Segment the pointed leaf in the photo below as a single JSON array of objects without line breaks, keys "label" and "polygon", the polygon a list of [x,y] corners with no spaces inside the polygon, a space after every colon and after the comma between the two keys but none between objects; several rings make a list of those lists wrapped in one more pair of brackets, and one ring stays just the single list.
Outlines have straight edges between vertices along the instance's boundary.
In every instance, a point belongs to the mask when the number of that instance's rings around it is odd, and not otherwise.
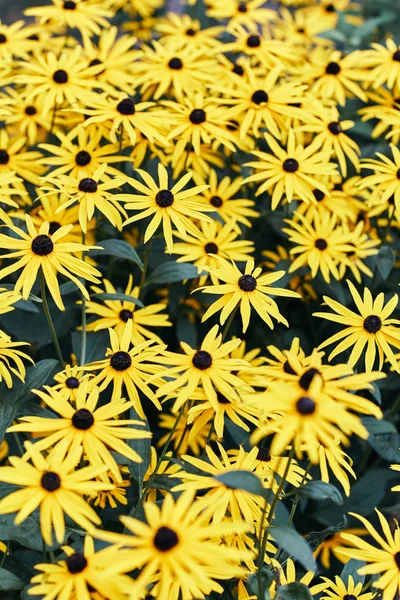
[{"label": "pointed leaf", "polygon": [[270,532],[275,541],[292,557],[299,562],[308,570],[315,571],[316,567],[315,561],[310,547],[302,536],[293,529],[288,527],[279,525],[280,526],[270,526]]}]

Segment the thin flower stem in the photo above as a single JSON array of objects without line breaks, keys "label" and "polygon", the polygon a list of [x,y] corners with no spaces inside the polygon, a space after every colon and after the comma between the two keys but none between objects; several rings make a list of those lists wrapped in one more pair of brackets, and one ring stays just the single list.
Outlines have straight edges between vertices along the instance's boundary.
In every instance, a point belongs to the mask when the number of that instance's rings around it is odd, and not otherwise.
[{"label": "thin flower stem", "polygon": [[46,317],[48,324],[53,343],[55,348],[58,359],[63,369],[64,367],[64,361],[56,333],[53,322],[50,312],[47,300],[46,291],[45,280],[42,269],[40,269],[40,282],[41,296],[43,307],[44,313]]},{"label": "thin flower stem", "polygon": [[154,479],[157,474],[159,468],[165,457],[167,453],[173,436],[178,426],[184,411],[185,405],[183,405],[180,410],[178,414],[175,422],[172,428],[164,445],[160,454],[155,468],[153,472],[150,476],[140,495],[138,502],[133,512],[130,516],[134,518],[142,504],[148,491],[149,490]]},{"label": "thin flower stem", "polygon": [[49,132],[49,136],[52,134],[55,123],[55,120],[57,112],[58,107],[56,101],[54,104],[53,110],[51,123]]},{"label": "thin flower stem", "polygon": [[5,548],[3,556],[0,562],[0,568],[2,568],[4,564],[6,557],[8,553],[10,544],[12,542],[8,541],[6,545],[6,550]]},{"label": "thin flower stem", "polygon": [[23,447],[21,443],[17,432],[13,432],[13,435],[20,453],[22,458],[23,454],[24,456],[24,451]]},{"label": "thin flower stem", "polygon": [[239,304],[238,304],[233,311],[232,311],[224,329],[222,337],[222,342],[224,341],[226,337],[231,325],[233,321],[237,311],[239,307]]},{"label": "thin flower stem", "polygon": [[260,530],[260,539],[258,559],[258,578],[259,598],[264,598],[262,574],[262,570],[269,534],[269,526],[272,520],[276,506],[279,500],[280,495],[283,490],[293,457],[294,457],[294,446],[292,446],[288,456],[288,460],[277,490],[272,501],[267,517],[267,524],[268,524],[263,533],[264,520],[266,511],[267,501],[266,501],[262,515]]},{"label": "thin flower stem", "polygon": [[396,211],[395,206],[393,206],[393,210],[391,215],[389,219],[388,220],[388,224],[383,237],[383,244],[387,242],[390,234],[391,228],[392,223],[394,218],[395,212]]},{"label": "thin flower stem", "polygon": [[[80,364],[81,366],[85,364],[86,357],[87,335],[87,327],[86,304],[86,298],[82,293],[82,315],[81,313],[82,328],[81,349]],[[82,230],[82,244],[85,245],[86,234]],[[85,251],[82,251],[82,261],[85,261],[85,255],[86,257]]]},{"label": "thin flower stem", "polygon": [[[305,470],[301,481],[299,486],[296,490],[296,494],[294,500],[292,504],[291,510],[288,521],[288,526],[289,528],[293,520],[300,498],[300,496],[299,491],[306,481],[310,470],[312,465],[310,460]],[[277,555],[280,549],[280,547],[279,547],[276,554]]]},{"label": "thin flower stem", "polygon": [[42,559],[45,564],[47,561],[47,548],[46,543],[43,538],[42,553]]},{"label": "thin flower stem", "polygon": [[141,299],[141,297],[146,278],[147,274],[149,260],[149,256],[151,248],[153,238],[151,238],[147,244],[146,246],[146,250],[143,263],[143,268],[142,272],[141,279],[139,286],[138,298]]}]

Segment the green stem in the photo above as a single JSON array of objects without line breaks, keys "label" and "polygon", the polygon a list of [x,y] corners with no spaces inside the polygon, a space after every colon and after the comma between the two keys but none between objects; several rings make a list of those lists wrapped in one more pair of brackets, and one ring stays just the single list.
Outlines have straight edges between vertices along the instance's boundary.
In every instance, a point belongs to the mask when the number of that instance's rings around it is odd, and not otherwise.
[{"label": "green stem", "polygon": [[[310,470],[311,470],[311,461],[310,461],[307,466],[302,479],[299,486],[296,491],[297,491],[295,498],[292,504],[291,510],[288,521],[288,526],[289,528],[293,520],[300,498],[299,491],[306,481]],[[277,552],[278,553],[280,548],[279,547]]]},{"label": "green stem", "polygon": [[24,454],[24,450],[22,445],[19,439],[18,433],[17,432],[13,432],[13,435],[20,453],[22,457]]},{"label": "green stem", "polygon": [[53,322],[50,312],[47,300],[46,291],[45,280],[42,269],[40,269],[40,282],[41,296],[43,307],[44,313],[47,320],[50,332],[57,356],[62,368],[64,368],[64,361],[56,333]]},{"label": "green stem", "polygon": [[167,453],[173,436],[176,431],[185,408],[185,403],[181,408],[178,414],[175,422],[172,428],[164,445],[160,454],[155,468],[153,472],[150,476],[140,495],[138,502],[133,512],[130,516],[135,517],[144,500],[147,493],[150,488],[153,481],[163,460],[164,460]]},{"label": "green stem", "polygon": [[[82,327],[81,350],[80,363],[81,366],[85,364],[86,357],[87,335],[87,327],[86,304],[86,298],[82,293],[82,311],[81,315]],[[85,245],[86,234],[82,230],[82,244]],[[85,255],[86,257],[85,251],[82,251],[82,260],[85,261]]]},{"label": "green stem", "polygon": [[47,550],[46,543],[43,539],[42,553],[43,557],[43,562],[46,562],[47,560]]},{"label": "green stem", "polygon": [[146,278],[147,274],[149,260],[149,256],[151,248],[153,238],[151,238],[147,244],[146,246],[146,250],[143,263],[143,267],[140,284],[139,285],[139,289],[138,298],[141,299],[141,297]]},{"label": "green stem", "polygon": [[239,304],[238,304],[233,311],[232,311],[228,320],[226,323],[223,333],[222,338],[222,342],[224,341],[226,337],[231,325],[233,321],[237,311],[239,307]]},{"label": "green stem", "polygon": [[266,501],[263,512],[260,529],[260,539],[258,559],[258,579],[259,597],[260,599],[264,598],[262,574],[262,570],[269,534],[269,526],[271,523],[275,509],[282,491],[286,482],[286,478],[288,474],[294,454],[294,446],[292,446],[289,453],[286,466],[277,490],[272,501],[267,517],[267,523],[268,525],[263,532],[264,520],[266,511],[267,501]]},{"label": "green stem", "polygon": [[0,564],[0,568],[2,568],[4,564],[6,557],[8,553],[10,544],[12,542],[8,541],[6,545],[6,549],[5,550],[2,558]]},{"label": "green stem", "polygon": [[395,206],[393,206],[393,210],[391,215],[389,219],[388,220],[388,224],[383,237],[383,243],[386,243],[387,241],[388,236],[390,235],[391,227],[394,218],[395,212]]}]

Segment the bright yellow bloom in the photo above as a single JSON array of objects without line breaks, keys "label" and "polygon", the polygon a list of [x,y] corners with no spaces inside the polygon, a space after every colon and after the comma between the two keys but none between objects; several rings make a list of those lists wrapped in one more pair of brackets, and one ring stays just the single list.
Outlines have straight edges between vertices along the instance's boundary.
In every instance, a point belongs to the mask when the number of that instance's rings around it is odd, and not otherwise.
[{"label": "bright yellow bloom", "polygon": [[69,0],[66,2],[62,0],[52,0],[53,6],[38,6],[26,9],[24,13],[28,16],[38,17],[41,24],[45,24],[49,23],[53,26],[66,26],[69,28],[78,28],[83,36],[99,35],[101,31],[101,27],[109,27],[109,23],[106,19],[113,16],[113,12],[107,9],[102,2],[79,0]]}]

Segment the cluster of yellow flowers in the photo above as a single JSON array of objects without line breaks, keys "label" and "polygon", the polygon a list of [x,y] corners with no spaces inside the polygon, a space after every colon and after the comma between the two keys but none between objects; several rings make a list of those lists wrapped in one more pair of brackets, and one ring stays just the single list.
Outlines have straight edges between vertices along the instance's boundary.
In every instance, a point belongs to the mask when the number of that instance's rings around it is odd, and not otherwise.
[{"label": "cluster of yellow flowers", "polygon": [[[182,14],[163,12],[163,0],[51,0],[50,5],[27,8],[28,20],[0,26],[0,212],[1,225],[0,316],[15,310],[32,318],[43,309],[58,362],[55,376],[27,389],[31,399],[20,412],[4,411],[0,430],[8,433],[0,448],[1,515],[15,515],[16,528],[28,518],[39,519],[45,556],[26,593],[48,600],[193,600],[208,597],[285,599],[285,587],[299,581],[310,598],[342,600],[394,600],[400,593],[400,527],[377,512],[384,538],[364,516],[349,512],[363,525],[325,533],[313,548],[291,528],[301,495],[318,501],[318,492],[349,496],[358,473],[349,449],[354,439],[365,440],[384,414],[375,401],[380,381],[400,374],[400,325],[397,294],[385,295],[383,261],[394,267],[400,212],[400,49],[392,39],[350,52],[339,51],[327,33],[342,19],[355,28],[362,23],[360,7],[347,0],[282,1],[274,11],[261,0],[210,0],[191,2],[212,25],[205,27],[184,8]],[[6,318],[0,320],[0,375],[5,394],[26,377],[25,362],[50,356],[49,345],[24,334],[23,324],[12,341]],[[346,577],[314,579],[317,568],[311,551],[324,567],[354,558],[365,562]],[[375,158],[363,155],[349,106],[372,140],[382,140]],[[13,538],[3,538],[2,531],[5,569],[13,553]],[[79,340],[79,353],[66,336],[72,329]],[[292,558],[308,569],[301,578]],[[389,416],[396,416],[399,402],[391,402]],[[14,442],[21,456],[7,452]],[[66,332],[58,316],[67,314]],[[365,587],[359,578],[374,574]],[[330,310],[312,313],[324,303]],[[29,345],[29,355],[16,348]],[[293,497],[290,515],[284,510]]]}]

